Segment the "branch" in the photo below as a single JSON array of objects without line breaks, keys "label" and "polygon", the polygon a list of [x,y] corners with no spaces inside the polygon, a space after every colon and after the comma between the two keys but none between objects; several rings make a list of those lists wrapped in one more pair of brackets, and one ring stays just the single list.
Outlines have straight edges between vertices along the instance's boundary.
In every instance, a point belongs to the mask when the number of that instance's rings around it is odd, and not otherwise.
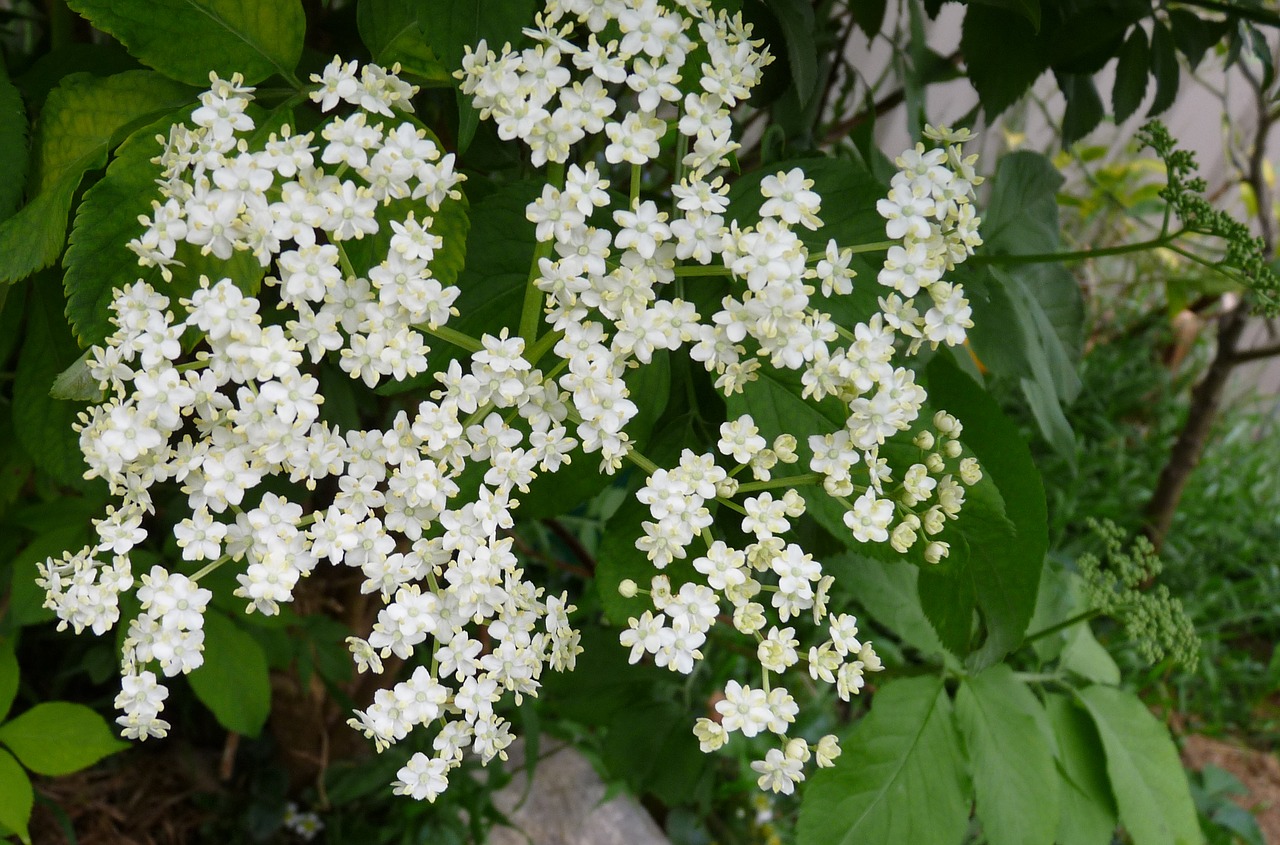
[{"label": "branch", "polygon": [[1280,355],[1280,344],[1257,348],[1236,352],[1233,357],[1232,363],[1236,365]]},{"label": "branch", "polygon": [[586,577],[592,577],[596,569],[596,562],[594,558],[576,536],[557,520],[553,519],[546,519],[542,522],[556,537],[568,547],[583,565],[580,569]]},{"label": "branch", "polygon": [[1241,18],[1257,23],[1280,28],[1280,15],[1259,7],[1247,7],[1217,0],[1177,0],[1177,5],[1190,6],[1223,13],[1229,16]]},{"label": "branch", "polygon": [[[1168,534],[1173,518],[1191,474],[1200,459],[1222,402],[1229,376],[1241,357],[1237,349],[1247,321],[1250,298],[1246,294],[1221,313],[1217,335],[1217,346],[1214,357],[1200,382],[1193,389],[1188,417],[1172,449],[1145,510],[1145,532],[1158,552]],[[1275,253],[1274,222],[1271,218],[1269,192],[1264,173],[1266,141],[1273,125],[1268,92],[1250,75],[1246,74],[1254,90],[1258,121],[1245,180],[1254,190],[1259,212],[1259,226],[1268,256]]]}]

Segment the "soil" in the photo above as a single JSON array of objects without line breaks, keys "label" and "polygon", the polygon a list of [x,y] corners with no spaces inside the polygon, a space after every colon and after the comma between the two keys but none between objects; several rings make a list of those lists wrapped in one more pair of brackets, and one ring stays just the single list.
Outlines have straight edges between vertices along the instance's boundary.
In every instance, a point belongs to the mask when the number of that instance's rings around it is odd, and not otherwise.
[{"label": "soil", "polygon": [[1229,742],[1193,734],[1183,738],[1183,761],[1190,769],[1198,770],[1209,764],[1228,771],[1248,789],[1248,794],[1235,799],[1241,806],[1254,811],[1267,845],[1280,845],[1280,761],[1275,754],[1236,745]]}]

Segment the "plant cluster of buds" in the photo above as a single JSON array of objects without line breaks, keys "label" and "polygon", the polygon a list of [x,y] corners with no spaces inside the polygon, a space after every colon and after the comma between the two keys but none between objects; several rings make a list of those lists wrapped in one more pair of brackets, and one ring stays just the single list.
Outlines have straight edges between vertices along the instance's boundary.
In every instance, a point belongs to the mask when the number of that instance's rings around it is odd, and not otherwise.
[{"label": "plant cluster of buds", "polygon": [[[755,764],[762,788],[790,793],[810,759],[828,766],[840,751],[834,738],[790,738],[799,706],[772,678],[801,665],[847,700],[881,664],[850,614],[827,612],[832,577],[786,534],[818,495],[838,501],[852,539],[943,558],[949,549],[937,536],[982,472],[959,444],[960,423],[942,411],[920,424],[927,395],[894,354],[963,341],[970,317],[962,289],[942,277],[977,246],[973,161],[962,154],[963,133],[930,132],[942,147],[907,151],[880,210],[889,236],[880,313],[859,325],[839,326],[825,305],[853,290],[852,244],[811,253],[800,233],[821,230],[821,197],[799,167],[764,178],[758,220],[732,220],[723,169],[733,151],[731,109],[747,98],[771,59],[739,16],[713,12],[706,0],[550,0],[525,50],[478,48],[465,59],[461,86],[503,138],[523,140],[550,180],[526,211],[538,239],[521,328],[468,337],[448,326],[460,292],[439,261],[451,248],[436,221],[462,199],[453,159],[409,113],[414,90],[390,70],[333,60],[310,96],[329,117],[312,133],[284,128],[251,145],[253,88],[217,77],[190,121],[163,138],[161,196],[132,246],[142,266],[180,274],[180,242],[222,259],[248,251],[269,271],[261,293],[235,278],[200,278],[179,302],[142,280],[115,293],[112,335],[91,353],[90,372],[109,397],[86,412],[78,429],[90,476],[104,478],[120,503],[96,523],[98,543],[40,568],[49,603],[64,624],[101,633],[119,621],[118,595],[134,586],[129,552],[145,541],[154,485],[170,482],[183,492],[189,513],[173,521],[182,560],[152,567],[136,591],[142,607],[124,642],[120,724],[128,737],[164,736],[162,676],[191,672],[202,664],[202,615],[212,595],[199,581],[220,566],[233,566],[247,611],[274,614],[322,564],[356,569],[384,603],[371,630],[348,639],[358,669],[378,673],[392,655],[406,662],[408,678],[382,690],[350,721],[383,751],[419,727],[433,731],[433,754],[416,753],[398,773],[397,792],[434,800],[469,750],[488,763],[513,741],[501,700],[538,694],[544,669],[571,670],[580,651],[567,595],[549,595],[528,577],[513,547],[514,513],[534,477],[593,454],[606,474],[631,461],[648,473],[638,497],[651,511],[638,545],[658,570],[687,557],[706,582],[674,584],[659,570],[644,590],[654,605],[621,634],[632,655],[688,674],[725,607],[737,632],[756,641],[762,686],[728,683],[715,720],[699,719],[694,732],[709,751],[734,734],[776,734],[780,742]],[[723,425],[717,455],[686,450],[675,467],[662,470],[636,451],[626,428],[639,410],[623,376],[661,350],[686,352],[731,396],[771,369],[796,371],[807,399],[838,398],[846,423],[803,444],[787,434],[768,442],[747,414]],[[439,387],[383,430],[342,430],[322,420],[317,363],[327,358],[367,386],[433,372]],[[678,136],[671,214],[640,194],[642,167],[660,155],[670,121]],[[728,278],[732,291],[707,314],[677,294],[681,276]],[[713,507],[739,512],[749,544],[737,549],[719,536]],[[880,447],[910,431],[919,461],[891,466]],[[472,353],[432,370],[430,344],[441,338]],[[624,207],[608,190],[610,167],[630,166],[631,191]],[[298,502],[261,488],[274,476],[315,491]],[[575,158],[582,140],[604,134],[599,159]],[[806,461],[809,475],[774,478],[777,468]]]}]

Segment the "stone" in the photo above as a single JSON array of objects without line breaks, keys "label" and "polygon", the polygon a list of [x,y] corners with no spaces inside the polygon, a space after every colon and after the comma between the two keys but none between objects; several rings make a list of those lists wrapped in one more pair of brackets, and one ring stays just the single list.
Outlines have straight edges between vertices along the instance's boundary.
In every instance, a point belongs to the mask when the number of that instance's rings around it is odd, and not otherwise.
[{"label": "stone", "polygon": [[517,741],[508,750],[508,767],[514,776],[510,783],[493,796],[494,805],[508,817],[512,827],[493,827],[486,845],[671,845],[652,818],[632,795],[620,794],[605,800],[607,786],[584,755],[564,743],[543,744],[538,752],[543,755],[535,767],[532,783],[526,797],[525,746]]}]

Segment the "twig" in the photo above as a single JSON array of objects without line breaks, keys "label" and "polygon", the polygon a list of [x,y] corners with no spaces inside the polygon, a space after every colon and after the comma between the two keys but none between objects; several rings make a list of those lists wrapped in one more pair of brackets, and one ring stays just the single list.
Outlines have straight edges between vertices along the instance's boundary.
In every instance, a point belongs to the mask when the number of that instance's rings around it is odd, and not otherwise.
[{"label": "twig", "polygon": [[[1219,318],[1215,355],[1201,380],[1193,389],[1188,417],[1171,451],[1144,512],[1146,534],[1158,551],[1162,547],[1191,474],[1200,459],[1222,402],[1229,377],[1241,355],[1237,349],[1247,321],[1250,299],[1246,294],[1224,309]],[[1267,138],[1274,123],[1268,93],[1257,79],[1242,66],[1242,70],[1253,89],[1258,118],[1245,180],[1253,190],[1257,203],[1259,228],[1268,256],[1275,253],[1275,235],[1267,184],[1264,174],[1265,155]]]},{"label": "twig", "polygon": [[547,519],[542,522],[548,529],[572,551],[574,555],[583,565],[587,577],[593,577],[596,569],[596,562],[594,558],[577,537],[556,520],[552,519]]},{"label": "twig", "polygon": [[1236,352],[1233,356],[1232,363],[1236,365],[1280,355],[1280,344],[1257,348]]}]

